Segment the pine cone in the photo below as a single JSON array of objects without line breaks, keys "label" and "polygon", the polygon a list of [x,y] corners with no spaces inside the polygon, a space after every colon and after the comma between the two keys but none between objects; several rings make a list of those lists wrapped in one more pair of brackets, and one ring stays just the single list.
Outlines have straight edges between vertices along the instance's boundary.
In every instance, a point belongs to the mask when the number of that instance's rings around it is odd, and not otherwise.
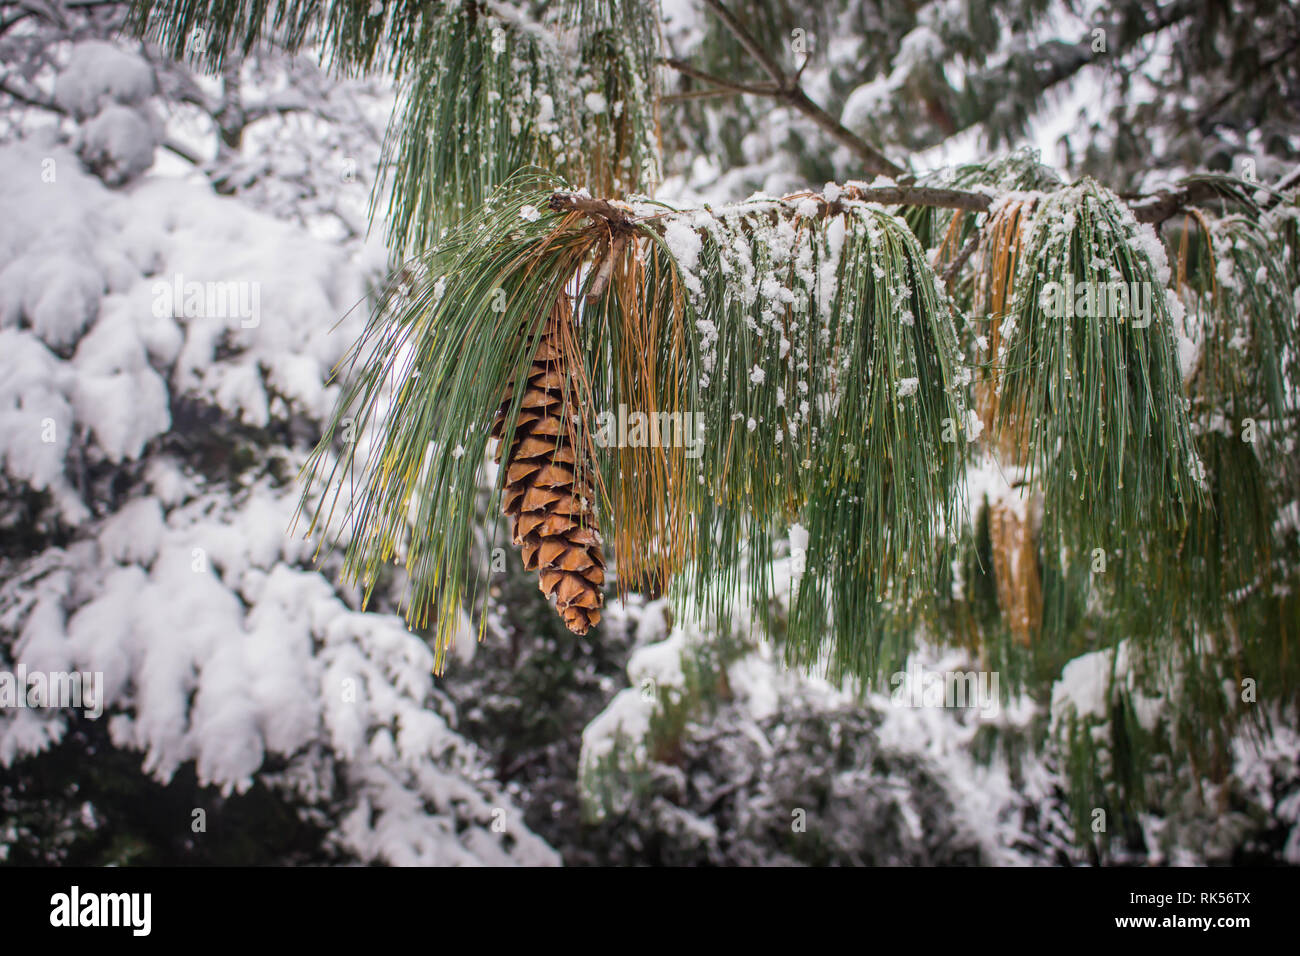
[{"label": "pine cone", "polygon": [[[549,597],[554,596],[556,608],[571,631],[582,635],[600,620],[606,569],[593,509],[594,492],[589,483],[576,477],[591,472],[581,449],[577,446],[575,389],[565,364],[561,335],[571,321],[572,312],[568,296],[561,293],[549,319],[533,361],[509,452],[505,457],[506,476],[502,511],[512,519],[513,544],[521,548],[525,569],[539,572],[539,588]],[[492,424],[492,437],[502,440],[514,392],[511,384]],[[503,459],[504,443],[497,450],[497,462]]]}]

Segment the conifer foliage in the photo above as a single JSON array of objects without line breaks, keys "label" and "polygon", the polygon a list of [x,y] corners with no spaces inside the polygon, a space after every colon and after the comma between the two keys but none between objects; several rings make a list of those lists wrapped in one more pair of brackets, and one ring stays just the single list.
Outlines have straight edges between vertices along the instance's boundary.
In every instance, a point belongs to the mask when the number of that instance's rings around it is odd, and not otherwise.
[{"label": "conifer foliage", "polygon": [[[893,153],[997,113],[997,95],[979,102],[921,81],[958,51],[990,82],[995,17],[974,17],[967,33],[935,19],[951,5],[926,5],[919,27],[935,56],[910,56],[834,116],[799,85],[807,62],[775,48],[790,24],[829,28],[846,10],[701,0],[710,25],[696,66],[673,58],[655,2],[580,0],[550,4],[369,2],[227,4],[211,0],[140,0],[138,24],[182,52],[189,30],[215,30],[208,57],[274,30],[295,43],[317,42],[342,69],[391,68],[407,91],[388,136],[388,245],[402,264],[340,372],[339,405],[303,475],[309,530],[342,547],[344,574],[371,589],[394,560],[410,575],[409,623],[433,626],[440,667],[464,605],[483,608],[491,587],[486,555],[504,532],[481,515],[504,510],[513,541],[570,629],[584,635],[599,623],[606,575],[617,591],[668,589],[680,612],[725,624],[739,602],[794,662],[869,681],[900,665],[917,638],[959,643],[1033,690],[1084,652],[1104,652],[1114,664],[1106,727],[1117,753],[1200,747],[1206,724],[1269,719],[1222,689],[1254,678],[1271,705],[1294,708],[1300,603],[1297,444],[1300,425],[1300,246],[1294,182],[1200,174],[1136,195],[1125,182],[1067,181],[1026,153],[925,173]],[[840,181],[713,207],[681,208],[650,196],[662,173],[666,108],[701,112],[719,96],[776,104],[841,152],[814,168],[841,168]],[[1191,4],[1121,16],[1113,41],[1133,42],[1197,16]],[[1131,699],[1154,682],[1179,687],[1177,713],[1140,726]],[[1096,50],[1053,49],[1044,88],[1096,61]],[[894,117],[908,96],[921,96],[930,120],[900,133]],[[773,556],[798,557],[799,571],[785,596],[770,570]],[[739,128],[711,114],[696,124],[702,143]],[[609,416],[635,417],[640,430],[611,436]],[[1037,76],[1033,49],[1006,63]],[[1140,802],[1140,784],[1097,799]]]}]

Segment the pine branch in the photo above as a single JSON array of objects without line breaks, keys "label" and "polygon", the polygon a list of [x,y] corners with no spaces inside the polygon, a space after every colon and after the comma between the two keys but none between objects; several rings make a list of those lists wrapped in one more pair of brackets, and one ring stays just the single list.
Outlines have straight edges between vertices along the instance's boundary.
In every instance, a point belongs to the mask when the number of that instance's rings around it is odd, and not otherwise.
[{"label": "pine branch", "polygon": [[661,99],[661,103],[673,103],[684,102],[737,95],[738,90],[729,88],[702,88],[683,92],[663,95]]},{"label": "pine branch", "polygon": [[177,142],[173,139],[167,139],[161,144],[163,148],[189,163],[196,166],[200,166],[203,162],[201,158]]},{"label": "pine branch", "polygon": [[921,186],[865,187],[849,182],[843,187],[841,195],[851,200],[889,205],[902,205],[954,209],[981,212],[987,211],[991,203],[991,197],[983,193],[962,190]]},{"label": "pine branch", "polygon": [[[1112,48],[1109,52],[1095,51],[1087,41],[1068,44],[1054,38],[1030,48],[1013,50],[1007,59],[980,73],[969,75],[965,82],[967,95],[960,100],[972,107],[948,118],[952,120],[940,137],[928,137],[914,146],[925,148],[990,120],[1005,103],[1002,93],[1009,75],[1020,76],[1037,90],[1036,103],[1052,89],[1075,78],[1087,68],[1118,60],[1123,51]],[[1199,9],[1195,0],[1175,0],[1163,8],[1157,7],[1150,16],[1134,26],[1134,34],[1126,37],[1124,14],[1115,14],[1111,20],[1096,24],[1110,37],[1129,39],[1130,49],[1149,36],[1159,33],[1192,17]],[[898,103],[900,114],[925,107],[909,101]]]},{"label": "pine branch", "polygon": [[[407,293],[386,303],[353,353],[360,366],[310,467],[337,492],[354,464],[361,471],[345,562],[349,577],[372,587],[379,568],[403,554],[413,584],[412,623],[437,620],[440,655],[462,601],[481,601],[487,581],[473,563],[485,418],[500,408],[504,437],[525,412],[501,397],[534,358],[541,323],[562,289],[587,298],[574,331],[575,424],[596,434],[591,450],[602,535],[618,558],[618,585],[633,591],[664,580],[689,614],[721,623],[739,599],[761,616],[778,612],[787,658],[865,677],[897,662],[943,581],[947,550],[965,526],[961,482],[977,423],[959,337],[988,327],[963,331],[913,226],[879,206],[921,201],[960,212],[946,225],[960,261],[985,245],[968,207],[993,202],[988,186],[1033,193],[1036,208],[994,344],[998,397],[990,429],[1021,455],[1013,476],[1044,504],[1041,519],[1007,525],[1044,570],[1016,632],[1058,650],[1075,638],[1090,592],[1111,612],[1155,629],[1222,613],[1267,549],[1272,506],[1264,476],[1235,464],[1252,447],[1200,434],[1189,420],[1162,271],[1130,207],[1089,180],[1071,187],[1043,177],[1041,166],[1016,161],[956,171],[963,188],[858,184],[693,211],[559,190],[550,179],[498,194],[431,250]],[[1280,356],[1296,354],[1286,301],[1295,282],[1264,236],[1239,229],[1214,239],[1242,287],[1239,297],[1214,296],[1222,315],[1203,387],[1234,399],[1209,404],[1233,421],[1262,406],[1290,416]],[[1083,311],[1068,322],[1042,298],[1046,281],[1060,287],[1071,279],[1152,288],[1144,327]],[[619,408],[699,419],[698,442],[645,447],[599,438],[599,413]],[[783,613],[755,563],[795,521],[807,531],[806,573]],[[1147,198],[1146,215],[1214,195],[1248,206],[1257,186],[1208,177]],[[379,432],[365,463],[349,444],[335,465],[333,435],[345,419]],[[1092,582],[1080,562],[1098,546],[1125,562],[1122,574]],[[1231,378],[1239,336],[1248,336],[1258,380]],[[1203,508],[1202,459],[1215,499]],[[1007,624],[1006,615],[978,625],[981,635]],[[1217,274],[1213,257],[1196,281]]]},{"label": "pine branch", "polygon": [[1054,544],[1077,547],[1099,521],[1127,538],[1136,551],[1143,535],[1156,531],[1178,533],[1202,504],[1195,447],[1183,401],[1182,378],[1173,347],[1173,322],[1164,293],[1148,295],[1144,316],[1132,302],[1065,309],[1066,286],[1092,289],[1112,282],[1162,291],[1157,265],[1138,241],[1138,227],[1118,198],[1089,180],[1047,196],[1035,213],[1018,265],[1013,296],[1001,330],[994,432],[1019,450],[1046,495],[1045,536]]},{"label": "pine branch", "polygon": [[[704,0],[705,5],[713,12],[743,48],[772,80],[771,87],[721,80],[678,60],[666,61],[666,65],[686,75],[715,83],[707,95],[721,95],[727,92],[766,95],[790,106],[805,115],[835,140],[848,148],[862,159],[864,171],[873,175],[886,175],[897,178],[905,176],[907,171],[887,158],[881,151],[850,130],[811,99],[798,83],[799,75],[791,77],[751,34],[721,0]],[[1067,61],[1040,55],[1038,59],[1054,64],[1041,81],[1044,90],[1060,84],[1096,61],[1090,47],[1081,46],[1076,55]],[[1194,3],[1179,2],[1160,12],[1142,27],[1138,37],[1159,32],[1184,20],[1194,12]],[[997,99],[989,97],[988,109],[972,117],[953,133],[965,129],[985,118]],[[983,207],[965,206],[955,208],[987,208],[987,202]]]},{"label": "pine branch", "polygon": [[978,248],[980,244],[983,233],[977,229],[972,234],[953,259],[945,268],[941,276],[945,286],[950,286],[953,281]]},{"label": "pine branch", "polygon": [[[820,193],[806,191],[768,200],[775,203],[790,205],[809,199],[818,205],[818,215],[837,215],[845,211],[844,201],[894,205],[905,205],[955,209],[980,212],[988,209],[991,200],[988,195],[960,190],[921,186],[870,187],[852,182],[840,187],[840,195],[833,200]],[[654,227],[654,218],[639,215],[629,208],[607,200],[561,191],[552,195],[549,206],[556,211],[579,212],[595,220],[601,220],[616,229],[625,229],[645,224]]]},{"label": "pine branch", "polygon": [[789,80],[781,66],[777,63],[720,0],[704,0],[705,5],[709,7],[750,56],[755,60],[777,86],[783,89],[788,88]]},{"label": "pine branch", "polygon": [[607,200],[597,199],[577,193],[558,191],[551,195],[549,202],[550,208],[559,212],[574,211],[608,223],[613,227],[631,228],[634,224],[631,210]]},{"label": "pine branch", "polygon": [[1195,180],[1180,188],[1166,190],[1130,201],[1129,205],[1138,221],[1158,225],[1170,218],[1184,208],[1212,199],[1219,195],[1219,191],[1212,182],[1204,180]]},{"label": "pine branch", "polygon": [[[900,185],[876,187],[850,182],[839,187],[839,197],[829,201],[823,194],[810,191],[791,194],[771,201],[791,204],[807,198],[821,205],[821,214],[835,215],[842,211],[844,200],[876,204],[960,210],[979,213],[988,212],[995,198],[986,192],[918,185]],[[1224,184],[1218,181],[1196,178],[1180,187],[1128,199],[1127,204],[1138,223],[1159,225],[1186,207],[1225,196]],[[622,227],[635,225],[642,221],[628,208],[609,201],[569,192],[557,192],[550,199],[551,208],[557,211],[573,211]]]},{"label": "pine branch", "polygon": [[[857,154],[863,162],[865,171],[873,175],[903,176],[907,170],[891,161],[879,150],[849,130],[807,96],[795,77],[789,76],[776,61],[749,32],[720,0],[703,0],[706,4],[771,79],[775,87],[766,93],[804,114],[837,141]],[[677,60],[667,64],[678,70]]]},{"label": "pine branch", "polygon": [[[695,95],[719,95],[728,93],[758,95],[779,95],[782,89],[777,83],[757,84],[749,84],[723,79],[696,68],[681,59],[667,58],[660,62],[689,77],[712,84],[713,90],[694,91]],[[688,97],[693,94],[680,94],[681,97]]]},{"label": "pine branch", "polygon": [[62,115],[67,112],[55,102],[37,93],[31,94],[26,93],[14,87],[5,79],[0,79],[0,95],[8,96],[18,103],[31,108],[44,110]]},{"label": "pine branch", "polygon": [[1284,199],[1286,191],[1300,185],[1300,166],[1284,177],[1273,187],[1274,193],[1261,207],[1263,211],[1269,211]]}]

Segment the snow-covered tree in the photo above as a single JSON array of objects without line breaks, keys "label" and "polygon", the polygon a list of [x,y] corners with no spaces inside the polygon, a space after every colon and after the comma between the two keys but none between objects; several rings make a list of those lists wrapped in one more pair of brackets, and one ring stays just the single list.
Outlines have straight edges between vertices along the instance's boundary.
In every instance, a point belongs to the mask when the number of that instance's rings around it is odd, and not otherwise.
[{"label": "snow-covered tree", "polygon": [[[1100,712],[1074,708],[1051,722],[1071,771],[1076,828],[1091,807],[1128,819],[1164,790],[1145,774],[1162,757],[1222,784],[1235,741],[1293,713],[1297,683],[1285,640],[1296,624],[1297,478],[1295,459],[1297,397],[1296,207],[1286,188],[1202,169],[1144,195],[1128,195],[1129,181],[1068,180],[1025,153],[924,172],[915,166],[919,141],[860,120],[888,90],[901,114],[917,73],[949,64],[940,33],[967,47],[1002,14],[931,6],[906,30],[885,76],[835,116],[811,94],[809,42],[819,27],[707,0],[707,23],[727,34],[732,66],[716,73],[666,52],[656,4],[448,5],[415,17],[420,29],[462,38],[447,48],[408,42],[414,11],[397,4],[362,22],[361,7],[339,2],[322,34],[335,58],[364,62],[382,47],[410,74],[399,136],[391,139],[390,248],[412,256],[358,344],[340,402],[308,475],[327,478],[348,531],[344,573],[366,583],[396,554],[413,578],[409,620],[434,623],[445,651],[465,601],[477,606],[487,594],[479,526],[480,463],[500,438],[490,500],[511,515],[510,535],[572,629],[582,634],[598,616],[608,542],[622,590],[669,587],[679,612],[724,631],[739,600],[789,661],[870,682],[899,669],[917,638],[969,648],[979,665],[1044,698],[1070,658],[1108,647],[1110,698]],[[725,138],[730,113],[715,94],[775,100],[796,130],[836,145],[841,182],[698,208],[644,196],[682,154],[656,155],[666,113],[683,102],[695,111],[697,135]],[[1177,9],[1097,11],[1107,24],[1081,38],[1088,55],[1138,56],[1143,39],[1186,26]],[[629,409],[651,425],[698,416],[701,441],[611,434],[603,423]],[[798,551],[802,570],[787,607],[778,608],[769,559],[787,546]],[[960,59],[979,101],[978,71],[1016,72],[998,44]],[[466,173],[463,156],[504,154],[481,145],[507,130],[520,156]],[[358,421],[378,431],[374,442],[333,453],[341,423]],[[164,40],[193,22],[163,3],[150,8]],[[705,85],[699,97],[665,94],[665,68]],[[1046,74],[1019,92],[1023,119],[1056,81]],[[1058,22],[1031,8],[1023,29]],[[546,85],[558,55],[575,67]],[[1070,74],[1060,43],[1051,76]],[[933,88],[933,114],[956,114]],[[255,36],[259,23],[222,23]]]},{"label": "snow-covered tree", "polygon": [[[287,534],[296,503],[295,475],[335,397],[325,381],[357,328],[383,254],[362,244],[367,181],[377,166],[378,138],[362,116],[386,108],[383,87],[335,86],[313,64],[265,49],[215,86],[147,47],[116,39],[124,8],[7,4],[4,42],[32,51],[5,81],[11,127],[0,149],[4,219],[0,240],[0,440],[4,546],[0,565],[0,669],[7,675],[101,674],[103,684],[77,708],[25,707],[8,698],[0,718],[0,857],[15,862],[230,862],[551,863],[556,854],[523,826],[519,810],[492,781],[485,755],[454,731],[454,707],[433,684],[429,646],[392,615],[359,612],[355,598],[313,568],[309,544]],[[192,174],[147,176],[159,147],[173,141]]]}]

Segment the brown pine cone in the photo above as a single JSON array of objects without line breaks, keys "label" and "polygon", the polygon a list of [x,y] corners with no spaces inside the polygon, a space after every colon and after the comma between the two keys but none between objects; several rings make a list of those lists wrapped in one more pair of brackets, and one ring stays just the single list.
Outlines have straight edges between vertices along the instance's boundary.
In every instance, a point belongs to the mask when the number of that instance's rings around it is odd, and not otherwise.
[{"label": "brown pine cone", "polygon": [[[579,412],[574,398],[576,390],[565,365],[561,336],[573,318],[568,295],[561,294],[550,316],[531,367],[509,453],[504,455],[506,474],[502,511],[512,519],[513,543],[521,549],[525,569],[539,572],[539,588],[549,597],[554,596],[556,608],[571,631],[582,635],[600,620],[606,568],[594,514],[594,491],[585,479],[580,483],[577,474],[590,474],[590,466],[577,444],[573,423]],[[492,436],[501,441],[514,394],[512,383],[493,422]],[[504,443],[497,450],[497,462],[503,461]]]}]

